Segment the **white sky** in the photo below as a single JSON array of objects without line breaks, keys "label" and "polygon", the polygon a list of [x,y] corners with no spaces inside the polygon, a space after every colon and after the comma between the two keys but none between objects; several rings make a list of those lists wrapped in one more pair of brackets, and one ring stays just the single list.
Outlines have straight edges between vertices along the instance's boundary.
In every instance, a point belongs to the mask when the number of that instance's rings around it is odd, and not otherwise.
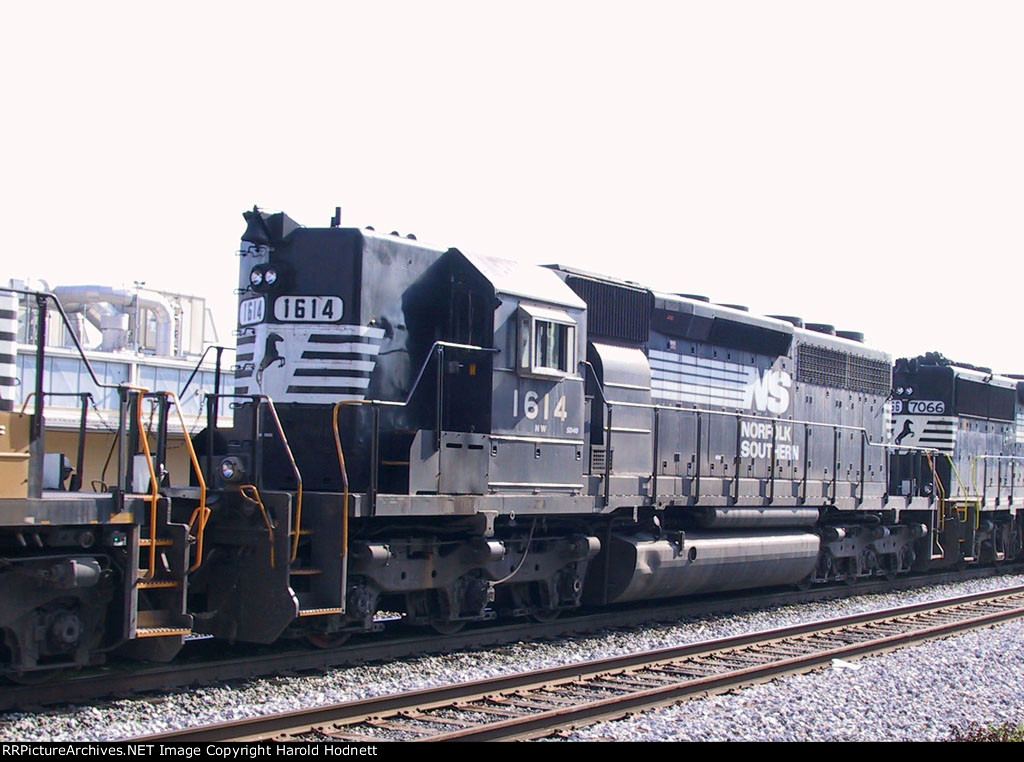
[{"label": "white sky", "polygon": [[149,287],[205,295],[216,310],[222,338],[233,328],[240,213],[253,205],[286,211],[302,224],[324,227],[338,204],[345,224],[416,233],[423,240],[536,263],[561,262],[651,285],[866,332],[870,342],[899,356],[937,349],[958,360],[1024,374],[1020,291],[1024,234],[1024,6],[1018,2],[549,2],[7,3],[0,32],[1,200],[4,222],[0,277],[44,277],[53,284],[146,282]]}]

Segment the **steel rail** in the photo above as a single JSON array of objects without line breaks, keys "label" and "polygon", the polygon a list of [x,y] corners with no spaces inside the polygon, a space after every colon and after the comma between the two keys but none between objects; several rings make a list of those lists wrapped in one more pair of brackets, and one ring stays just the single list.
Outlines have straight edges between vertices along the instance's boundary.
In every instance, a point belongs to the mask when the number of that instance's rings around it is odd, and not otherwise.
[{"label": "steel rail", "polygon": [[389,629],[377,636],[355,639],[337,649],[275,649],[269,655],[263,647],[251,649],[241,645],[232,657],[203,657],[203,643],[190,644],[199,650],[186,648],[184,658],[167,665],[142,665],[124,661],[51,681],[29,685],[5,685],[0,692],[0,711],[27,709],[50,704],[79,704],[113,695],[120,697],[198,685],[207,685],[276,675],[285,672],[321,670],[383,660],[405,659],[426,654],[492,647],[524,640],[584,636],[615,627],[629,627],[835,599],[926,587],[1021,572],[1017,565],[1008,564],[998,568],[989,567],[937,574],[902,576],[892,581],[864,580],[853,586],[844,584],[800,590],[775,590],[745,591],[614,607],[601,611],[585,611],[547,623],[529,623],[520,620],[469,628],[453,635],[441,636],[434,633],[413,632],[411,628]]},{"label": "steel rail", "polygon": [[[1018,604],[1013,608],[956,621],[885,636],[870,641],[853,643],[755,666],[730,670],[720,675],[710,675],[582,704],[574,707],[560,708],[486,725],[425,737],[424,741],[487,740],[510,740],[536,738],[566,727],[575,727],[606,719],[620,718],[632,712],[670,704],[698,694],[709,694],[766,681],[780,676],[810,671],[835,659],[848,659],[881,653],[909,645],[997,624],[1024,616],[1024,601],[1017,595]],[[836,633],[838,630],[825,630],[824,633]],[[933,609],[938,613],[946,609]]]},{"label": "steel rail", "polygon": [[[1016,587],[855,615],[709,641],[424,690],[149,736],[138,740],[186,742],[241,740],[300,740],[311,735],[324,739],[371,742],[383,739],[346,730],[360,724],[393,730],[414,725],[467,725],[458,719],[440,719],[423,713],[437,709],[498,715],[500,721],[429,734],[416,740],[490,740],[533,737],[567,725],[593,721],[675,701],[695,693],[706,693],[809,669],[836,658],[852,658],[1024,616],[1024,587]],[[730,658],[729,653],[770,643],[808,643],[814,638],[872,625],[901,623],[925,615],[983,605],[998,605],[1005,600],[1015,600],[1013,608],[972,615],[950,623],[914,627],[911,632],[894,634],[884,631],[880,637],[835,645],[831,639],[809,653],[771,660],[765,665],[745,666],[743,657],[738,668],[626,692],[622,695],[579,702],[554,697],[544,691],[560,689],[587,693],[587,680],[600,682],[599,691],[615,690],[616,679],[643,684],[643,680],[630,680],[647,668],[695,658]],[[516,716],[525,707],[539,710]],[[502,709],[503,702],[516,710]]]}]

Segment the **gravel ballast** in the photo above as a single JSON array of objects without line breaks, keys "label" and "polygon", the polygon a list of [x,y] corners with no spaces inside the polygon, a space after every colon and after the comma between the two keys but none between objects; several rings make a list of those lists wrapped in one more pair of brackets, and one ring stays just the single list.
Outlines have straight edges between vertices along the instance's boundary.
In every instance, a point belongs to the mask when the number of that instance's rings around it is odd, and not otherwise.
[{"label": "gravel ballast", "polygon": [[1024,623],[1019,621],[852,662],[840,662],[817,673],[798,675],[623,720],[587,727],[570,736],[571,740],[761,741],[938,741],[949,737],[952,726],[963,728],[971,721],[980,725],[1024,722],[1024,650]]},{"label": "gravel ballast", "polygon": [[[840,663],[815,674],[797,676],[578,731],[572,738],[580,740],[923,740],[947,738],[950,727],[1024,720],[1024,623],[1016,622],[847,664]],[[492,649],[431,656],[394,663],[341,668],[314,676],[275,678],[43,712],[0,714],[0,741],[113,740],[418,689],[787,626],[815,620],[1024,584],[1023,575],[1001,577],[895,593],[781,607],[769,610],[607,632],[570,641],[517,643]]]}]

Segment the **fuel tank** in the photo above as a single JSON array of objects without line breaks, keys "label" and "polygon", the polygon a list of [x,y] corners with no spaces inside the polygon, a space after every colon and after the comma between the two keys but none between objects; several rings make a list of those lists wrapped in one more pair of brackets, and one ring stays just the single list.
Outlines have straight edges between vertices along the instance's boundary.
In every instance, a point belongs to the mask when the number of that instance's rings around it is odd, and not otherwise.
[{"label": "fuel tank", "polygon": [[684,533],[671,533],[660,539],[652,533],[613,534],[609,550],[611,563],[606,567],[604,554],[591,563],[584,590],[584,603],[603,603],[605,572],[607,567],[608,603],[615,603],[739,589],[795,584],[811,573],[816,564],[820,543],[819,536],[800,530],[729,533],[702,530]]},{"label": "fuel tank", "polygon": [[817,508],[706,508],[696,520],[702,529],[730,529],[743,528],[764,529],[772,527],[784,527],[815,526],[819,520],[819,512]]}]

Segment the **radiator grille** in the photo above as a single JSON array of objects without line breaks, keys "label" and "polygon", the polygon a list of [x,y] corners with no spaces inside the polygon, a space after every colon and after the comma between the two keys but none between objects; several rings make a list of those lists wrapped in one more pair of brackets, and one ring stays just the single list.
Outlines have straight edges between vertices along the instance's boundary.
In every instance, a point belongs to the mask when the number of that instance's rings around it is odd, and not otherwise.
[{"label": "radiator grille", "polygon": [[797,359],[797,381],[804,383],[808,383],[880,395],[887,395],[891,388],[891,365],[887,362],[863,357],[836,350],[810,345],[802,345],[798,348]]},{"label": "radiator grille", "polygon": [[652,307],[652,296],[648,291],[627,286],[607,283],[577,276],[568,276],[565,283],[586,302],[588,312],[587,321],[588,335],[592,337],[605,337],[633,343],[643,343],[647,341]]}]

